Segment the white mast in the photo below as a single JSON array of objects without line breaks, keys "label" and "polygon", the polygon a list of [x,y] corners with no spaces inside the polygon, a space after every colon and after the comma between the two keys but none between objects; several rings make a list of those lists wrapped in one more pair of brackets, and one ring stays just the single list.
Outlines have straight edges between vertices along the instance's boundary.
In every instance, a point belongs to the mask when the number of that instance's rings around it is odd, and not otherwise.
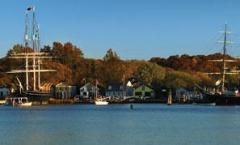
[{"label": "white mast", "polygon": [[[25,30],[24,39],[25,53],[27,54],[27,49],[29,46],[28,47],[29,42],[28,44],[29,39],[28,32],[28,24],[29,26],[28,18],[28,14],[26,9],[25,24]],[[26,54],[25,62],[26,76],[25,75],[26,79],[26,91],[30,90],[29,89],[29,81],[28,77],[29,79],[28,74],[28,54],[27,56]]]},{"label": "white mast", "polygon": [[222,70],[223,68],[222,73],[222,86],[221,90],[222,88],[222,93],[224,93],[225,88],[224,90],[225,86],[225,80],[226,68],[226,64],[225,60],[226,52],[227,38],[227,24],[225,24],[224,36],[223,49],[223,66]]},{"label": "white mast", "polygon": [[222,70],[221,72],[217,72],[209,73],[207,74],[216,75],[214,74],[222,75],[221,91],[223,94],[225,90],[225,76],[228,74],[232,75],[235,74],[235,75],[240,73],[238,71],[232,72],[234,71],[228,72],[225,71],[227,70],[226,63],[229,62],[236,62],[236,60],[228,60],[226,59],[227,51],[226,53],[227,46],[230,42],[231,44],[231,42],[227,40],[227,35],[231,32],[227,31],[227,24],[225,24],[224,30],[223,34],[224,32],[224,36],[223,41],[219,41],[222,43],[223,43],[223,54],[222,52],[223,58],[219,60],[208,60],[211,61],[218,62],[222,62]]},{"label": "white mast", "polygon": [[[36,23],[35,20],[36,22],[35,17],[35,8],[33,5],[32,10],[32,48],[35,53],[37,51],[36,44],[36,34],[35,29],[36,31],[35,27]],[[33,60],[33,82],[34,80],[33,85],[33,90],[36,91],[36,57],[34,53],[33,57],[34,55]]]},{"label": "white mast", "polygon": [[[26,91],[30,90],[29,89],[29,73],[33,73],[33,91],[35,91],[40,90],[41,86],[41,78],[40,73],[43,72],[52,72],[56,70],[43,69],[42,70],[40,66],[42,62],[41,59],[47,59],[51,58],[48,53],[44,53],[40,52],[40,46],[39,27],[36,21],[35,6],[31,6],[26,9],[25,25],[24,44],[25,48],[25,52],[23,53],[16,53],[10,54],[9,58],[20,59],[25,59],[25,70],[13,70],[6,73],[15,73],[13,74],[20,73],[25,73],[26,75]],[[34,52],[28,52],[28,48],[32,48]],[[29,15],[31,15],[33,19],[29,19]],[[32,63],[32,68],[28,66]],[[38,76],[35,74],[38,73]]]}]

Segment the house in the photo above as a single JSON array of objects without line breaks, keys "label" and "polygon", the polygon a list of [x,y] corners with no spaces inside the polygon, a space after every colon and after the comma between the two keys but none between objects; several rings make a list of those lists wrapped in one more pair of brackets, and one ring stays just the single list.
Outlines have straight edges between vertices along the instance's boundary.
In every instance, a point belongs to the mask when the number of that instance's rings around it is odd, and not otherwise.
[{"label": "house", "polygon": [[85,85],[80,88],[80,97],[83,98],[94,98],[96,95],[96,91],[99,91],[95,89],[98,89],[96,86],[90,83],[86,83]]},{"label": "house", "polygon": [[9,88],[8,88],[4,86],[0,86],[0,98],[4,98],[8,96],[10,93],[10,92]]},{"label": "house", "polygon": [[110,97],[120,97],[133,96],[133,86],[129,80],[126,85],[125,85],[121,83],[115,83],[109,84],[108,83],[107,88],[105,92],[105,96]]},{"label": "house", "polygon": [[110,97],[122,97],[126,96],[126,91],[124,85],[119,83],[111,83],[113,84],[108,84],[107,87],[105,94],[105,96]]},{"label": "house", "polygon": [[134,87],[131,81],[128,81],[126,85],[126,96],[133,96],[133,91],[134,91],[133,87]]},{"label": "house", "polygon": [[77,95],[77,88],[76,86],[72,86],[67,84],[63,82],[58,84],[55,86],[54,96],[57,98],[62,99],[68,99]]},{"label": "house", "polygon": [[136,87],[133,92],[134,96],[135,96],[138,97],[136,96],[143,98],[150,97],[154,97],[154,90],[148,86],[146,85],[141,85],[137,87]]}]

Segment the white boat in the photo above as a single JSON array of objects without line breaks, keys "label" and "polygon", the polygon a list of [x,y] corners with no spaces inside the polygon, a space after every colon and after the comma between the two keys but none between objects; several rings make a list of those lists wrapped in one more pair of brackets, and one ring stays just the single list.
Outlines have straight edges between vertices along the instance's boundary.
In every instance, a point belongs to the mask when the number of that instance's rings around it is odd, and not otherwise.
[{"label": "white boat", "polygon": [[32,102],[27,102],[25,103],[18,104],[15,106],[20,107],[31,107],[32,106]]},{"label": "white boat", "polygon": [[105,99],[104,101],[101,97],[101,99],[96,99],[95,101],[95,105],[108,105],[108,103]]},{"label": "white boat", "polygon": [[32,106],[32,102],[28,102],[28,98],[26,97],[20,97],[16,98],[13,98],[13,106],[16,107],[14,106],[19,107],[28,107]]},{"label": "white boat", "polygon": [[6,100],[0,100],[0,105],[4,105],[6,102]]},{"label": "white boat", "polygon": [[6,101],[6,105],[12,105],[14,107],[31,107],[32,106],[32,102],[29,102],[27,97],[14,97],[12,98],[8,98]]},{"label": "white boat", "polygon": [[96,79],[95,89],[96,87],[95,92],[95,105],[99,105],[103,106],[104,105],[108,105],[109,102],[105,101],[107,100],[105,99],[101,96],[98,96],[98,86],[97,88],[98,84],[98,82]]}]

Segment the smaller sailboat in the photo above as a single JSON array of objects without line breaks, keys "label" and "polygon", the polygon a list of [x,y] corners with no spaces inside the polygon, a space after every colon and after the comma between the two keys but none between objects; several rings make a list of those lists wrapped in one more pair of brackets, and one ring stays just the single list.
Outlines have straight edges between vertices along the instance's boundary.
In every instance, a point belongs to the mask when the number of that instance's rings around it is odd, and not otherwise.
[{"label": "smaller sailboat", "polygon": [[168,96],[167,105],[172,105],[172,91],[170,89]]},{"label": "smaller sailboat", "polygon": [[105,99],[101,96],[102,97],[98,97],[98,89],[97,84],[98,86],[98,82],[96,79],[95,93],[95,105],[108,105],[108,102],[105,100],[107,99]]}]

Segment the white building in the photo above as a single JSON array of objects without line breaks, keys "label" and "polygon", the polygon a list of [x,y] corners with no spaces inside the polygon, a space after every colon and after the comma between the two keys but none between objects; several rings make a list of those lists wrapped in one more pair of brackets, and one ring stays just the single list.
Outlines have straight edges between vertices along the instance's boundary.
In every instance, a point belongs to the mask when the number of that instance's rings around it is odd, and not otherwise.
[{"label": "white building", "polygon": [[95,87],[97,86],[90,84],[92,83],[88,83],[86,84],[80,88],[80,97],[83,98],[94,98],[96,95],[96,91],[99,91],[95,89],[99,89]]}]

